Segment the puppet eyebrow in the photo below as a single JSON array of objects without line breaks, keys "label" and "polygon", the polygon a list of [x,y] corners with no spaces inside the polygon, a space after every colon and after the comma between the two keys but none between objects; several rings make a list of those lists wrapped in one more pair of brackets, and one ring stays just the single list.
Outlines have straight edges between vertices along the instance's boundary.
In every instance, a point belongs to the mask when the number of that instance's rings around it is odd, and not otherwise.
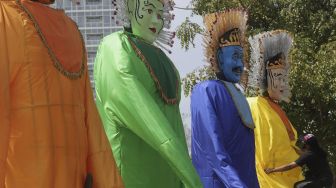
[{"label": "puppet eyebrow", "polygon": [[144,5],[147,6],[154,6],[152,7],[157,8],[151,3],[149,4]]}]

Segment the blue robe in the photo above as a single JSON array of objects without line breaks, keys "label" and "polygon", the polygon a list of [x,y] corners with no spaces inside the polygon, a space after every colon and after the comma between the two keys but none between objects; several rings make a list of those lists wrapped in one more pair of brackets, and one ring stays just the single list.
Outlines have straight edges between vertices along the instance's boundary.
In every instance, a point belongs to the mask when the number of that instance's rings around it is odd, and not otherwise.
[{"label": "blue robe", "polygon": [[201,83],[195,86],[192,93],[191,98],[192,128],[192,161],[198,173],[205,188],[259,188],[256,172],[255,163],[255,157],[254,136],[253,129],[249,128],[243,124],[240,116],[233,100],[230,94],[222,82],[218,80],[209,80]]}]

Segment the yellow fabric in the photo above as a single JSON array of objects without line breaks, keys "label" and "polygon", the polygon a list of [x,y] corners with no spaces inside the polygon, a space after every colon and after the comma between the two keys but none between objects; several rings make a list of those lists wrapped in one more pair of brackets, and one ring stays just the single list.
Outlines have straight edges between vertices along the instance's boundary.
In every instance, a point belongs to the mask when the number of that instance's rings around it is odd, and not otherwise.
[{"label": "yellow fabric", "polygon": [[119,188],[123,186],[99,117],[93,99],[86,67],[84,75],[78,79],[72,80],[60,73],[55,67],[32,22],[14,0],[0,0],[0,188],[83,188],[86,174],[91,172],[94,181],[93,188]]},{"label": "yellow fabric", "polygon": [[294,149],[297,138],[297,133],[294,127],[291,125],[293,131],[296,139],[292,141],[289,138],[287,130],[279,114],[270,106],[269,101],[262,97],[254,97],[252,98],[248,98],[249,103],[256,128],[254,130],[255,135],[256,159],[256,167],[259,183],[261,188],[289,188],[293,187],[294,183],[303,179],[301,168],[296,168],[286,172],[278,173],[274,173],[267,175],[264,171],[265,168],[272,168],[287,164],[295,161],[299,156]]}]

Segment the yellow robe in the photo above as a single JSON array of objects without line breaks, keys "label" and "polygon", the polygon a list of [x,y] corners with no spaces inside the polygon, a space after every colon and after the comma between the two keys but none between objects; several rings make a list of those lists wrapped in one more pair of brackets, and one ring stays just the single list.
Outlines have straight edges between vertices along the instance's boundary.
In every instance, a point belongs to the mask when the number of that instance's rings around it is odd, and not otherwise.
[{"label": "yellow robe", "polygon": [[295,129],[288,120],[284,113],[277,104],[273,103],[265,98],[261,97],[248,98],[254,122],[256,127],[254,131],[255,135],[256,159],[256,166],[259,183],[261,188],[292,188],[295,182],[302,180],[301,168],[296,168],[286,172],[278,173],[274,173],[267,175],[264,171],[265,168],[273,168],[293,162],[299,157],[294,148],[297,138],[297,133]]},{"label": "yellow robe", "polygon": [[[19,1],[9,0],[0,0],[0,188],[83,188],[85,179],[88,173],[93,174],[93,188],[119,188],[123,187],[121,179],[118,172],[94,102],[87,72],[85,51],[77,28],[70,19],[66,17],[64,12],[55,10],[36,2],[28,1],[24,3],[33,10],[33,14],[41,14],[38,19],[45,17],[40,23],[49,25],[38,31],[35,23],[24,10]],[[44,32],[45,36],[50,48],[46,46],[38,32]],[[56,65],[49,50],[61,61]],[[69,41],[73,44],[64,44],[59,41]]]}]

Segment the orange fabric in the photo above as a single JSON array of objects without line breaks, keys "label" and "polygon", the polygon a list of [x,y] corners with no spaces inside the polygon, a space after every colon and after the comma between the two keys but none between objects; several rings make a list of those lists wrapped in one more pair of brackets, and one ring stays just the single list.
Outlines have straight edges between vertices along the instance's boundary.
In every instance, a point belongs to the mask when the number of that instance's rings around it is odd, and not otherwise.
[{"label": "orange fabric", "polygon": [[81,69],[83,54],[83,49],[81,37],[77,27],[74,27],[74,22],[65,15],[63,10],[56,10],[42,4],[36,3],[29,0],[25,0],[21,2],[29,11],[33,16],[39,26],[42,33],[45,38],[48,45],[52,50],[59,61],[62,65],[64,69],[70,72],[77,72]]},{"label": "orange fabric", "polygon": [[[122,182],[117,169],[97,111],[92,96],[87,69],[81,78],[72,80],[62,74],[54,67],[47,50],[43,44],[35,28],[33,23],[14,0],[0,0],[0,188],[83,188],[84,181],[87,173],[92,173],[94,182],[93,188],[123,188]],[[69,29],[53,27],[55,36],[72,36],[79,33],[72,33],[75,29],[75,25],[66,25],[62,26]],[[50,17],[60,17],[63,21],[67,19],[62,12],[56,11],[48,16],[51,26],[56,19]],[[62,52],[61,57],[64,61],[72,63]],[[32,3],[32,8],[40,8],[40,4]],[[81,44],[73,43],[72,47],[78,49]],[[55,43],[64,41],[54,39]],[[62,44],[55,44],[58,48]]]},{"label": "orange fabric", "polygon": [[286,114],[279,105],[275,103],[269,99],[267,99],[267,100],[269,104],[276,113],[278,114],[282,121],[285,126],[288,135],[290,140],[292,141],[295,140],[295,135],[292,129],[292,126],[289,120],[286,115]]}]

